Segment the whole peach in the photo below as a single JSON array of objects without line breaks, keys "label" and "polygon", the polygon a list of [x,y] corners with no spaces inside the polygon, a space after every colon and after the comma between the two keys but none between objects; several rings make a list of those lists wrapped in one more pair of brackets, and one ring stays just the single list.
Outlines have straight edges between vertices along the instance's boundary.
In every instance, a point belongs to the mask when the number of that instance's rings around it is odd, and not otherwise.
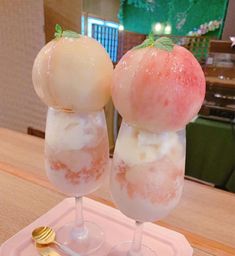
[{"label": "whole peach", "polygon": [[196,116],[203,102],[205,94],[205,79],[204,74],[200,65],[194,56],[186,49],[178,45],[174,45],[171,51],[163,50],[152,45],[138,49],[135,48],[127,52],[121,59],[115,68],[112,83],[112,97],[115,106],[124,119],[129,123],[138,127],[152,132],[175,131],[182,129],[186,124]]},{"label": "whole peach", "polygon": [[96,111],[102,109],[109,99],[111,92],[111,80],[113,69],[112,63],[104,47],[95,40],[86,36],[81,35],[77,38],[62,37],[54,39],[44,46],[38,54],[34,62],[32,76],[34,85],[36,92],[43,102],[49,106],[58,109],[76,111]]}]

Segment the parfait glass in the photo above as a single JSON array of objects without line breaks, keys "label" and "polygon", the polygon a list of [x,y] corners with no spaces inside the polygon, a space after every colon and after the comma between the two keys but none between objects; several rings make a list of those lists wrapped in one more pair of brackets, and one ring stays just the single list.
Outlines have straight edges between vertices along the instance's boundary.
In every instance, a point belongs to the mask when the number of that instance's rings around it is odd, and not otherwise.
[{"label": "parfait glass", "polygon": [[58,190],[69,196],[75,197],[75,212],[76,214],[74,222],[66,224],[59,229],[56,237],[59,242],[70,247],[75,251],[84,255],[91,253],[99,248],[102,244],[104,240],[104,233],[95,223],[84,221],[82,207],[82,197],[94,191],[100,187],[107,173],[109,157],[109,151],[107,130],[104,112],[103,110],[90,113],[76,113],[68,111],[63,111],[50,108],[49,107],[47,117],[45,143],[45,162],[46,172],[49,179]]},{"label": "parfait glass", "polygon": [[116,143],[113,160],[110,183],[111,194],[115,203],[122,213],[136,221],[136,229],[133,237],[133,241],[121,243],[112,248],[108,256],[152,256],[158,254],[142,244],[143,222],[151,222],[159,220],[163,218],[176,207],[182,194],[184,178],[185,156],[185,131],[171,132],[153,133],[141,130],[129,125],[123,120]]}]

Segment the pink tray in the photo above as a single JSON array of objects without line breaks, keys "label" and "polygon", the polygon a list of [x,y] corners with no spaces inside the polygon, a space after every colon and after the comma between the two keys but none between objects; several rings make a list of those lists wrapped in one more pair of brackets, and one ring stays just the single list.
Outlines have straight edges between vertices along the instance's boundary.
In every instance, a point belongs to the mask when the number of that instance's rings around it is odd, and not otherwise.
[{"label": "pink tray", "polygon": [[[131,240],[133,235],[134,221],[126,217],[117,210],[108,206],[87,198],[84,198],[84,213],[85,219],[96,223],[105,230],[106,241],[100,250],[92,255],[101,256],[106,256],[112,246],[121,242]],[[52,226],[55,230],[64,224],[72,221],[74,217],[74,199],[69,198],[64,200],[34,222],[19,232],[11,238],[2,244],[0,254],[2,256],[33,256],[39,255],[37,252],[31,239],[31,233],[34,228],[39,226],[46,225]],[[184,236],[176,232],[151,223],[146,223],[144,227],[144,234],[143,243],[155,251],[157,256],[192,256],[193,250]]]}]

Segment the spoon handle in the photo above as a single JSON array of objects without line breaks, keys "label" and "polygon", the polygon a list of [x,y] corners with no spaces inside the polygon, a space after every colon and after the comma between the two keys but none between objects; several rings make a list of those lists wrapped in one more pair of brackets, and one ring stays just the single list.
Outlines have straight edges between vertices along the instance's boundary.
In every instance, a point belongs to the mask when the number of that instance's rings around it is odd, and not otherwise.
[{"label": "spoon handle", "polygon": [[54,242],[55,244],[59,246],[62,250],[70,256],[80,256],[80,254],[79,254],[68,247],[59,243],[55,241]]}]

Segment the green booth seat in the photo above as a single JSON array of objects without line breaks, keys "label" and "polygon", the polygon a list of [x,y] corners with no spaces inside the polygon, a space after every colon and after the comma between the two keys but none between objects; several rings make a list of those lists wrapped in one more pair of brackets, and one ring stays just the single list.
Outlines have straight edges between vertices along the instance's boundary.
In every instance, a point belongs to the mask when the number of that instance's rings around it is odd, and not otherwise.
[{"label": "green booth seat", "polygon": [[235,193],[235,124],[212,120],[199,117],[196,121],[189,124],[186,129],[187,144],[186,155],[186,175],[208,182],[212,183],[217,186],[226,189]]}]

